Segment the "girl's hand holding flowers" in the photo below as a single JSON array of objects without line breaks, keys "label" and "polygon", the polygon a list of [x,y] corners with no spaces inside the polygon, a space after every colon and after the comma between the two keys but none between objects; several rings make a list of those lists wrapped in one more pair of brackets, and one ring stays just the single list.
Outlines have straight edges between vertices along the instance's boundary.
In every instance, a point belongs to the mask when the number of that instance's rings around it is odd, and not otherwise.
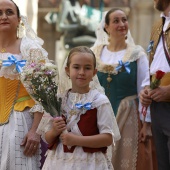
[{"label": "girl's hand holding flowers", "polygon": [[60,137],[63,144],[66,145],[67,145],[68,149],[72,146],[75,146],[76,144],[75,140],[76,142],[76,137],[77,135],[72,134],[74,133],[62,133]]},{"label": "girl's hand holding flowers", "polygon": [[[34,61],[27,63],[22,72],[20,76],[21,76],[21,80],[22,82],[25,86],[28,92],[33,98],[35,102],[43,106],[44,110],[48,113],[53,117],[53,127],[50,133],[54,138],[58,136],[62,133],[68,133],[67,129],[66,128],[66,123],[61,116],[61,108],[62,100],[61,98],[56,96],[57,95],[58,85],[58,71],[57,66],[51,63],[46,63],[37,61]],[[47,142],[50,143],[49,149],[53,147],[53,143],[56,142],[55,140],[53,141],[49,141]]]},{"label": "girl's hand holding flowers", "polygon": [[65,122],[62,117],[55,117],[57,118],[53,118],[53,129],[57,136],[61,134],[63,130],[64,131],[66,129],[66,125]]}]

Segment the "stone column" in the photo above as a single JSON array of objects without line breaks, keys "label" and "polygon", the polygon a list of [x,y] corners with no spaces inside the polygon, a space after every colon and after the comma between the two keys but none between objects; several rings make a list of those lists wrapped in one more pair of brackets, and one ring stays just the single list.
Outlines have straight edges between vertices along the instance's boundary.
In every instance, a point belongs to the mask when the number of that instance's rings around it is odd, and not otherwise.
[{"label": "stone column", "polygon": [[153,6],[153,1],[144,0],[138,1],[135,0],[131,2],[131,10],[129,16],[129,25],[131,32],[132,35],[136,44],[138,44],[142,46],[146,49],[149,43],[150,35],[152,26],[157,19],[158,21],[160,13],[155,10]]}]

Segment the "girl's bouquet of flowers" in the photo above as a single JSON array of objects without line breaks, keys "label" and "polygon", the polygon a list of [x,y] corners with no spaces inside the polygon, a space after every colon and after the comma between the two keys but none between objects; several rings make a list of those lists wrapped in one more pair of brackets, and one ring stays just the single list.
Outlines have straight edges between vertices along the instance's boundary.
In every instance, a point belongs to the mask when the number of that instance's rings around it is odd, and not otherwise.
[{"label": "girl's bouquet of flowers", "polygon": [[[46,63],[42,61],[36,62],[38,61],[32,61],[32,62],[23,67],[23,69],[20,75],[22,83],[23,83],[28,92],[36,102],[43,106],[44,110],[56,119],[61,116],[61,108],[62,100],[59,96],[59,98],[56,97],[58,88],[58,73],[57,66],[51,63]],[[61,133],[68,133],[67,129],[66,129]],[[51,145],[47,148],[51,149],[52,148],[54,144]],[[67,145],[68,149],[71,147]]]},{"label": "girl's bouquet of flowers", "polygon": [[58,82],[57,81],[58,75],[57,66],[51,63],[46,63],[42,61],[36,62],[38,61],[32,61],[32,62],[28,64],[25,66],[24,67],[20,75],[21,80],[28,92],[33,99],[41,105],[43,106],[44,110],[52,116],[60,116],[61,100],[61,98],[57,98],[56,96],[58,87],[57,86]]}]

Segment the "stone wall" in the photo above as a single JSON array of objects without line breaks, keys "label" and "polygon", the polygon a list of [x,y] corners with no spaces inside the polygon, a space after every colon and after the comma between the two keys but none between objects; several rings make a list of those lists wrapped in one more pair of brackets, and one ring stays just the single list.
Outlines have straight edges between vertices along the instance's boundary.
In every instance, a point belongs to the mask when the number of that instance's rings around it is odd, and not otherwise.
[{"label": "stone wall", "polygon": [[131,9],[129,15],[129,24],[134,41],[138,44],[142,46],[146,49],[149,43],[150,34],[152,26],[153,25],[155,21],[159,19],[160,13],[154,9],[153,5],[153,1],[143,0],[142,1],[134,0],[132,4],[131,2]]},{"label": "stone wall", "polygon": [[[38,0],[29,0],[29,4],[27,0],[15,0],[15,1],[19,6],[22,12],[25,11],[25,13],[28,17],[30,23],[33,27],[36,32],[37,29],[38,36],[40,36],[44,41],[45,42],[43,47],[47,50],[49,54],[49,58],[55,60],[57,51],[61,48],[56,47],[56,43],[58,43],[60,38],[61,33],[57,32],[56,29],[56,25],[54,24],[48,24],[46,20],[45,19],[46,14],[51,11],[52,12],[57,12],[58,10],[59,4],[62,0],[39,0],[39,4],[38,5]],[[121,7],[125,8],[126,6],[129,11],[128,17],[130,30],[136,44],[142,45],[145,50],[149,42],[149,39],[152,25],[159,17],[160,13],[156,11],[153,7],[153,1],[144,0],[138,1],[140,0],[105,0],[105,5],[108,6],[105,10],[107,10],[111,7]],[[86,0],[81,0],[81,3],[87,2],[91,2]]]}]

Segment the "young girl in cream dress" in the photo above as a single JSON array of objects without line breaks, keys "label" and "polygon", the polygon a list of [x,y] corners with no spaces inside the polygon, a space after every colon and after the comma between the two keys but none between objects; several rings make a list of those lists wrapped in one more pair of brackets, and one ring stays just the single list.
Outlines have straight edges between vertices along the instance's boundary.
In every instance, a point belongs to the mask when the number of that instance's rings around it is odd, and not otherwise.
[{"label": "young girl in cream dress", "polygon": [[51,169],[60,170],[78,170],[82,169],[93,170],[112,170],[113,168],[108,150],[108,147],[114,143],[114,141],[119,139],[120,135],[110,102],[106,96],[102,94],[97,90],[89,87],[89,83],[91,82],[93,77],[97,72],[96,67],[96,61],[95,56],[91,50],[87,47],[81,46],[72,49],[68,56],[66,65],[65,70],[67,75],[70,79],[72,83],[72,89],[66,90],[62,97],[62,117],[53,118],[45,114],[39,126],[39,131],[44,139],[49,145],[49,149],[47,153],[47,157],[44,165],[42,170],[53,170]]}]

